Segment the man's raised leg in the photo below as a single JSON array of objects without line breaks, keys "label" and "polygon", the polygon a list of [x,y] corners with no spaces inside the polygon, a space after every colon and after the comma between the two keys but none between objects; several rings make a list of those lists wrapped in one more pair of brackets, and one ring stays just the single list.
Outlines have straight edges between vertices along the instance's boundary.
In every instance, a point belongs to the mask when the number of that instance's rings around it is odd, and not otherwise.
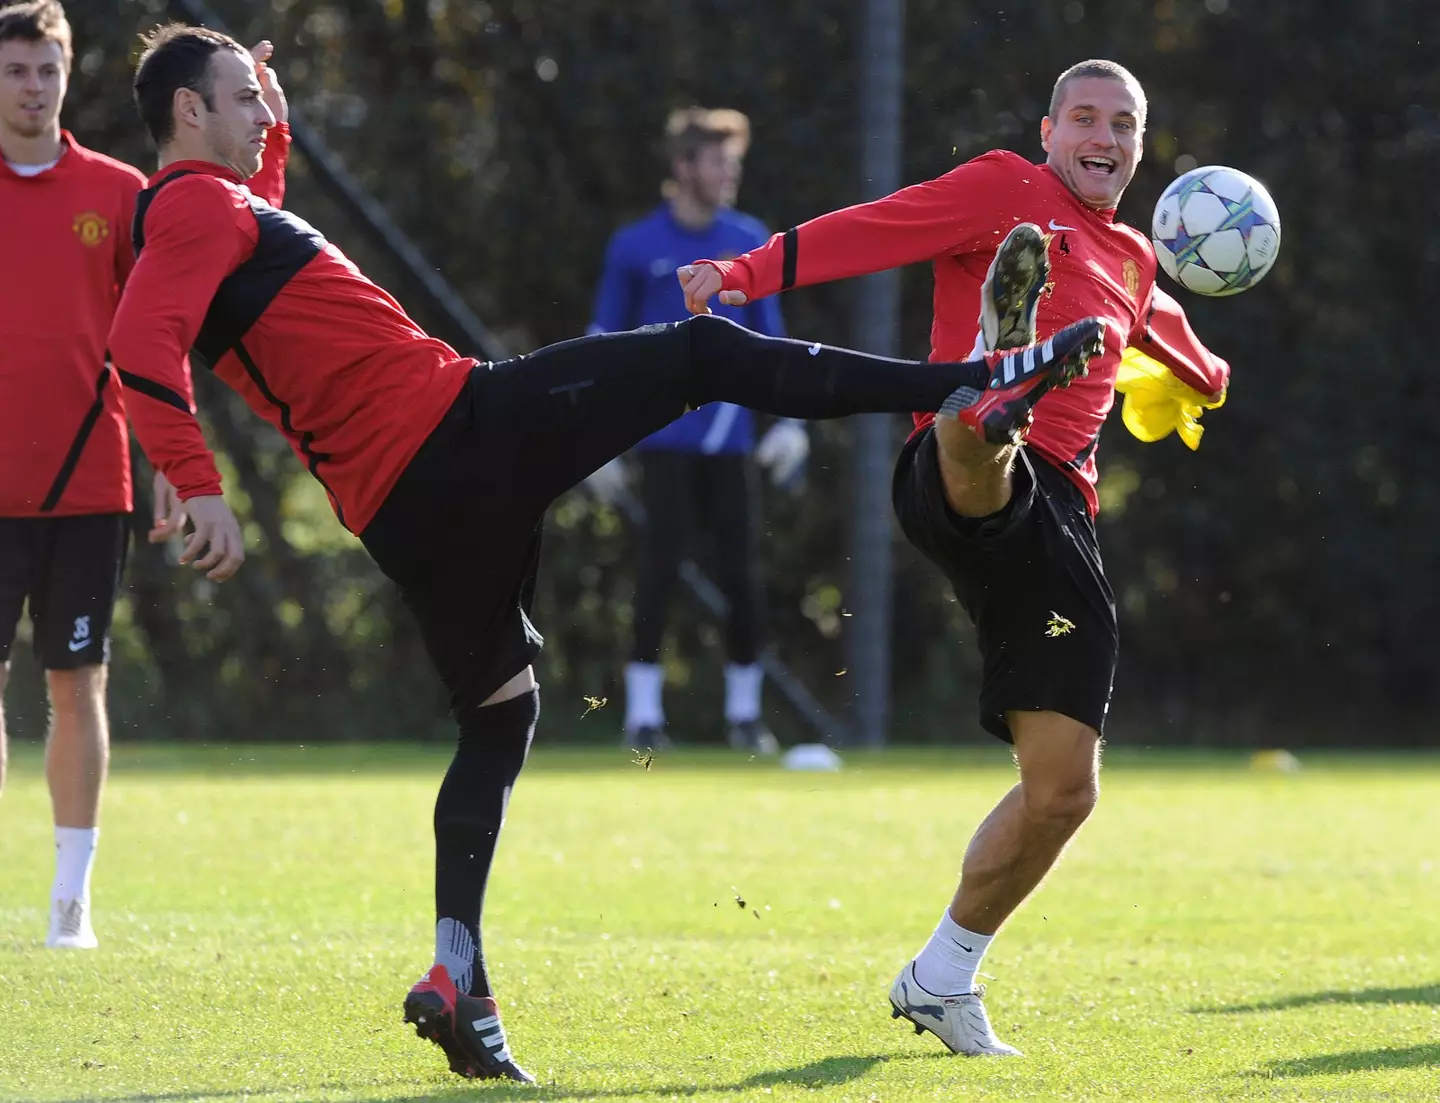
[{"label": "man's raised leg", "polygon": [[547,503],[615,456],[688,410],[713,401],[725,401],[775,415],[815,420],[869,412],[936,411],[959,390],[988,412],[1005,413],[1006,397],[1034,404],[1038,384],[1058,385],[1081,373],[1098,348],[1103,325],[1092,319],[1067,327],[1041,347],[1010,354],[990,353],[969,362],[935,363],[887,358],[816,343],[764,336],[714,316],[697,316],[686,321],[563,342],[493,366],[483,384],[483,405],[516,443],[515,463],[529,473],[528,488]]}]

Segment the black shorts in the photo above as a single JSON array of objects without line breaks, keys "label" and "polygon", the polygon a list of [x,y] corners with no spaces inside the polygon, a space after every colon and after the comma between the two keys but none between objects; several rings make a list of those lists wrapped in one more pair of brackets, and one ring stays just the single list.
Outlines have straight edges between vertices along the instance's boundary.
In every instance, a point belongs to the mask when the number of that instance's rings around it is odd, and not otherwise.
[{"label": "black shorts", "polygon": [[554,498],[685,411],[684,358],[688,334],[676,326],[653,327],[655,340],[675,343],[674,354],[634,363],[620,334],[554,345],[524,357],[475,367],[456,401],[405,470],[359,538],[385,574],[396,583],[417,620],[429,654],[448,690],[452,712],[462,723],[499,688],[533,661],[544,642],[530,621],[544,514]]},{"label": "black shorts", "polygon": [[1093,523],[1080,490],[1060,469],[1022,447],[1014,469],[1012,499],[1004,510],[990,518],[964,519],[950,510],[943,493],[933,428],[929,428],[906,443],[897,463],[892,488],[895,512],[907,539],[943,571],[975,626],[984,667],[979,712],[982,726],[997,737],[1014,742],[1004,715],[1012,711],[1054,711],[1102,731],[1112,691],[1119,646],[1114,597],[1103,568]]},{"label": "black shorts", "polygon": [[80,516],[0,518],[0,663],[8,660],[26,598],[34,631],[34,649],[44,670],[68,670],[109,662],[109,629],[129,544],[128,518],[124,513]]}]

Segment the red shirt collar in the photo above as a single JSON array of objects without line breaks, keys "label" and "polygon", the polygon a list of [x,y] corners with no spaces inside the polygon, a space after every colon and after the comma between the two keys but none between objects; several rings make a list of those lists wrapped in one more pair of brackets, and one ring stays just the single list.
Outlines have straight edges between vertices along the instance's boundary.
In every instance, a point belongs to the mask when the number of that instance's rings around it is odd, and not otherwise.
[{"label": "red shirt collar", "polygon": [[77,159],[74,155],[75,150],[81,148],[68,131],[61,129],[60,134],[62,149],[60,158],[55,165],[41,173],[31,176],[23,177],[15,173],[3,156],[0,156],[0,175],[22,179],[33,180],[54,179],[56,174],[68,169]]},{"label": "red shirt collar", "polygon": [[162,180],[178,172],[196,173],[213,176],[237,184],[244,184],[244,178],[229,168],[214,162],[203,160],[183,160],[170,163],[150,176],[146,186],[153,186]]}]

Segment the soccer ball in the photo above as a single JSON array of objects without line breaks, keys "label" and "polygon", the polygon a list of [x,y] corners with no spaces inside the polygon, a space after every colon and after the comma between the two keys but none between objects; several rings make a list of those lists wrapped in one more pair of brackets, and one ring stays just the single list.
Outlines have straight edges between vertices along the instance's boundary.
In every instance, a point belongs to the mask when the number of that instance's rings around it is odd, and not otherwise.
[{"label": "soccer ball", "polygon": [[1277,256],[1282,235],[1278,211],[1269,193],[1258,181],[1243,172],[1223,166],[1207,166],[1191,170],[1173,181],[1158,200],[1152,223],[1152,239],[1160,265],[1169,276],[1191,291],[1210,296],[1234,295],[1254,285],[1269,271]]}]

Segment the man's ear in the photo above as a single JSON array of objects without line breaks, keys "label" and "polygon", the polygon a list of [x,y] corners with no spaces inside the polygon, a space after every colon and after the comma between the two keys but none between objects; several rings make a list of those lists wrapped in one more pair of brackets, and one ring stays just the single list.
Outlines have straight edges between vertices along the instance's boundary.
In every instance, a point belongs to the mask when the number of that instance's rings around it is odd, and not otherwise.
[{"label": "man's ear", "polygon": [[197,127],[199,123],[199,112],[203,102],[203,98],[200,93],[193,89],[183,87],[176,89],[172,102],[172,107],[177,125],[181,123]]},{"label": "man's ear", "polygon": [[1048,115],[1043,117],[1040,123],[1040,138],[1042,149],[1048,153],[1050,149],[1050,137],[1053,130],[1053,125]]}]

